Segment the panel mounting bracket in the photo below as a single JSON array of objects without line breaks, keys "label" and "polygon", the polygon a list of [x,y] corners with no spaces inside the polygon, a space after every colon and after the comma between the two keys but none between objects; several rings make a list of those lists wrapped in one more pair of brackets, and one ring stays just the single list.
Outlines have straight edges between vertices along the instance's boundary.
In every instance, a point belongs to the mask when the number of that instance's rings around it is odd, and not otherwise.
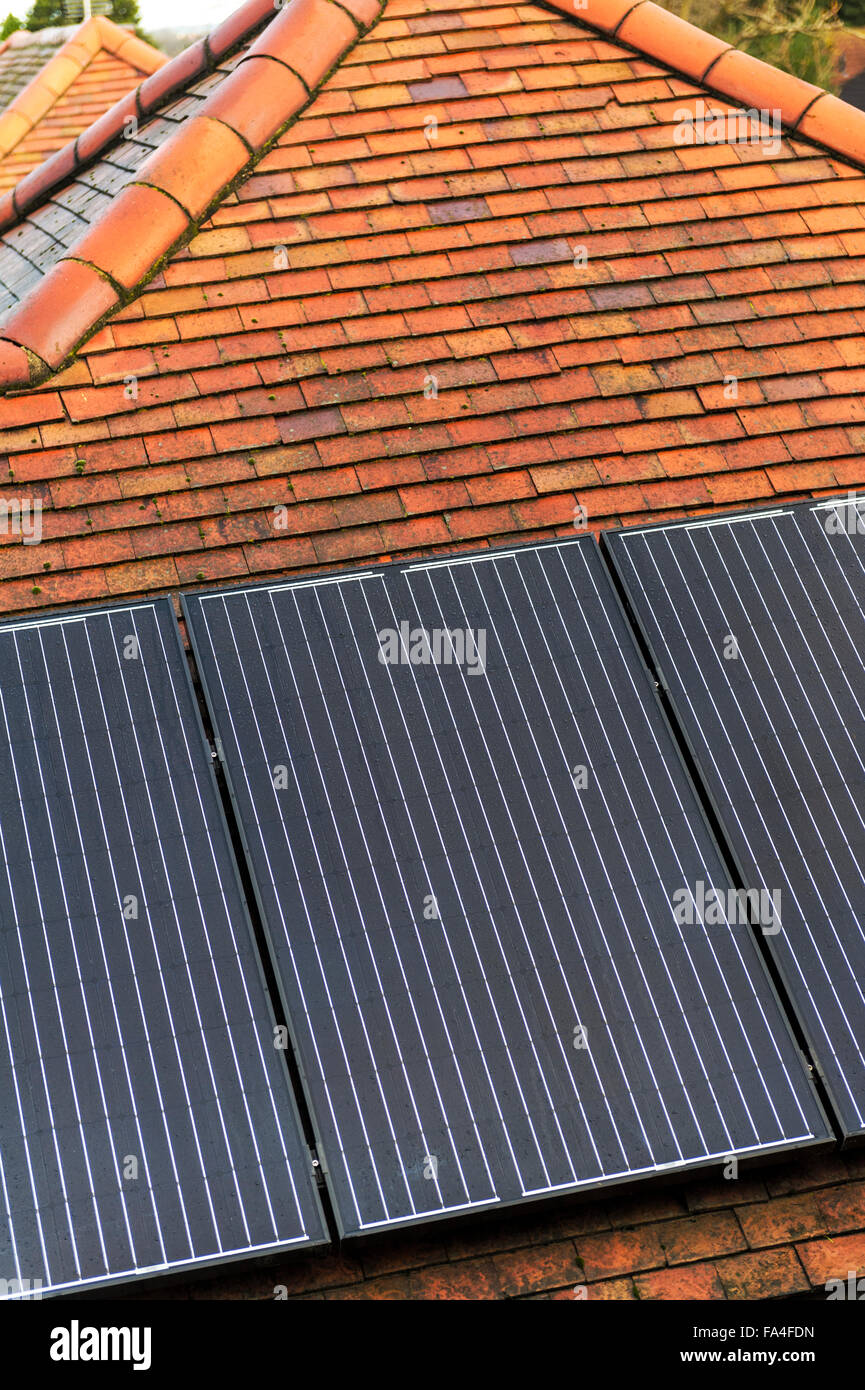
[{"label": "panel mounting bracket", "polygon": [[325,1166],[320,1158],[316,1147],[310,1145],[309,1150],[311,1166],[314,1178],[319,1188],[324,1189],[326,1185],[325,1180]]}]

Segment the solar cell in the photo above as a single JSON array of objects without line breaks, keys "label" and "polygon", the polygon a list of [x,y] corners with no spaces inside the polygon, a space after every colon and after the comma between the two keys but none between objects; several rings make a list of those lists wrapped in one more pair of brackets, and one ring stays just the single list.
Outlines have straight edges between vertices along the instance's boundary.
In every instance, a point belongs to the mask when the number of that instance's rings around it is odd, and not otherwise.
[{"label": "solar cell", "polygon": [[187,620],[272,948],[343,1233],[347,1235],[827,1139],[827,1126],[746,924],[677,925],[673,895],[701,881],[727,890],[724,869],[593,539],[185,597]]},{"label": "solar cell", "polygon": [[610,538],[609,546],[748,888],[777,893],[780,928],[766,936],[846,1134],[865,1132],[865,623],[865,499],[841,498],[624,532]]},{"label": "solar cell", "polygon": [[162,601],[4,624],[0,634],[0,1296],[68,1291],[327,1239],[283,1057],[274,1047],[274,1022],[171,603]]}]

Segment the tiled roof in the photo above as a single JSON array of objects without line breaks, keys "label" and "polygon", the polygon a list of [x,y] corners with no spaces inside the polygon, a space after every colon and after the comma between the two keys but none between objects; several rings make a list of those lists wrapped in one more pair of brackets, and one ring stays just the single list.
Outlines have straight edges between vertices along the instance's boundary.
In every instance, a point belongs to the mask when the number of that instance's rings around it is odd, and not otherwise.
[{"label": "tiled roof", "polygon": [[39,72],[57,51],[73,34],[77,26],[42,29],[33,33],[21,29],[0,42],[0,108],[7,106],[11,101]]},{"label": "tiled roof", "polygon": [[0,115],[0,190],[8,189],[85,130],[110,107],[166,61],[163,54],[104,17],[94,17],[75,29],[39,31],[34,35],[15,33],[0,48],[0,97],[5,108]]},{"label": "tiled roof", "polygon": [[861,1151],[801,1160],[741,1175],[737,1181],[702,1179],[641,1195],[609,1195],[606,1201],[559,1202],[542,1214],[496,1216],[455,1229],[380,1236],[358,1253],[344,1246],[338,1253],[287,1259],[256,1273],[224,1273],[216,1280],[171,1288],[171,1298],[272,1300],[279,1285],[291,1300],[521,1299],[609,1301],[660,1300],[758,1300],[825,1296],[825,1281],[865,1269],[865,1164]]},{"label": "tiled roof", "polygon": [[[453,0],[387,0],[380,18],[372,0],[292,0],[283,10],[252,0],[206,41],[174,60],[29,180],[1,210],[0,277],[8,292],[0,360],[8,394],[0,403],[0,445],[8,470],[4,496],[43,499],[43,544],[0,543],[0,606],[11,612],[413,554],[571,533],[578,503],[595,527],[860,484],[865,423],[865,115],[734,51],[647,2],[588,0],[583,8]],[[683,1265],[707,1298],[767,1283],[797,1292],[834,1259],[825,1236],[863,1227],[851,1214],[864,1173],[836,1159],[816,1197],[789,1196],[802,1162],[700,1205],[696,1187],[631,1206],[612,1197],[594,1227],[557,1210],[499,1224],[471,1250],[439,1232],[417,1238],[407,1264],[391,1264],[387,1242],[362,1262],[345,1255],[298,1267],[294,1278],[343,1296],[484,1289],[491,1297],[569,1287],[576,1261],[612,1296],[671,1296]],[[770,143],[681,143],[676,127],[701,102],[733,112],[740,103],[781,108],[788,130]],[[846,1234],[834,1243],[843,1274],[857,1249],[865,1261],[864,1236]]]},{"label": "tiled roof", "polygon": [[[596,525],[682,507],[697,509],[858,482],[863,419],[865,179],[857,166],[788,135],[776,154],[763,145],[677,145],[674,114],[701,98],[701,88],[564,16],[528,7],[394,0],[313,97],[305,95],[350,42],[348,13],[328,0],[292,0],[202,104],[190,96],[187,118],[150,161],[4,325],[3,367],[13,379],[29,348],[28,369],[49,372],[102,315],[108,320],[61,377],[0,407],[12,481],[41,487],[48,509],[42,547],[3,546],[0,602],[13,609],[409,551],[568,531],[578,502]],[[149,261],[184,239],[216,193],[214,177],[237,185],[144,290],[131,289]],[[696,70],[737,56],[713,57],[718,41],[676,43],[680,22],[658,10],[670,52]],[[311,68],[292,34],[299,24],[337,44]],[[223,51],[266,12],[249,5],[213,37]],[[289,126],[251,172],[251,150],[266,142],[276,107]],[[101,158],[139,160],[134,142],[116,142]],[[292,499],[289,531],[276,528],[275,504]],[[28,216],[29,229],[66,198],[62,192]],[[791,117],[810,99],[791,78]],[[632,41],[660,49],[650,34],[629,29]],[[173,63],[150,82],[170,83]]]},{"label": "tiled roof", "polygon": [[[33,206],[25,217],[18,217],[8,198],[10,228],[0,235],[0,314],[5,314],[21,301],[111,207],[119,192],[134,182],[140,165],[190,119],[238,62],[237,55],[192,82],[178,95],[165,95],[163,84],[171,80],[167,67],[159,71],[154,82],[147,81],[81,135],[80,139],[43,165],[17,187],[13,196],[18,207]],[[162,216],[140,220],[135,238],[124,237],[112,248],[123,253],[130,267],[137,266],[142,255],[147,256],[154,244],[152,237],[170,236],[176,225],[173,203],[162,203]],[[130,119],[135,122],[134,131],[119,144],[115,142],[101,157],[85,161],[90,145],[106,126],[122,130]],[[142,114],[148,92],[156,88],[155,113],[149,118]],[[64,169],[60,186],[46,197],[46,190],[58,165]],[[109,243],[117,237],[116,209],[108,228]],[[131,189],[133,211],[141,196]],[[188,226],[184,218],[174,235]],[[51,281],[42,293],[52,296]]]},{"label": "tiled roof", "polygon": [[[297,0],[275,17],[271,0],[251,0],[239,13],[166,66],[156,77],[116,106],[78,141],[41,168],[0,205],[0,228],[8,226],[0,251],[0,278],[6,289],[6,309],[30,294],[21,311],[3,324],[4,336],[26,347],[31,357],[7,349],[0,380],[8,389],[45,379],[108,312],[132,298],[170,248],[188,242],[205,213],[219,202],[281,128],[309,102],[309,94],[358,36],[360,25],[378,14],[377,0],[352,0],[357,17],[327,0]],[[37,339],[28,329],[46,305],[52,325],[59,323],[67,302],[74,310],[49,344]],[[147,236],[129,237],[129,227],[147,227]],[[45,196],[59,178],[63,184],[45,206]],[[69,174],[79,186],[77,201],[70,197]],[[118,145],[131,117],[137,128]],[[106,275],[117,288],[116,296],[107,295]],[[255,44],[248,39],[269,20]],[[165,108],[181,85],[182,95]]]}]

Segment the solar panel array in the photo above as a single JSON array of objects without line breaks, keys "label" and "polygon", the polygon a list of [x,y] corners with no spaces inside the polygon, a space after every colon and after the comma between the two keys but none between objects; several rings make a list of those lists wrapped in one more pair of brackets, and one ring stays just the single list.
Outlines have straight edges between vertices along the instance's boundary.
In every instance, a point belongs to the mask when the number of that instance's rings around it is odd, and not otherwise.
[{"label": "solar panel array", "polygon": [[865,498],[850,497],[701,521],[635,529],[609,537],[608,544],[748,887],[778,894],[781,927],[767,936],[846,1134],[865,1131]]},{"label": "solar panel array", "polygon": [[347,1235],[825,1139],[827,1125],[746,921],[700,921],[696,903],[713,890],[729,906],[730,883],[593,539],[190,597],[184,609],[274,957],[341,1228]]},{"label": "solar panel array", "polygon": [[171,604],[164,601],[9,624],[0,628],[0,1275],[3,1293],[65,1291],[327,1239],[283,1055],[274,1048],[274,1023]]}]

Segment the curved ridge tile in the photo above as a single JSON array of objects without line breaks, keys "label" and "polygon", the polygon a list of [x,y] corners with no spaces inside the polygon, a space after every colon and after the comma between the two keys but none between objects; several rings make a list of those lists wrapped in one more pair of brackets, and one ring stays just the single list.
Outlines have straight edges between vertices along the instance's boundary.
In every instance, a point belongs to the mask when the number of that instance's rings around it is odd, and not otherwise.
[{"label": "curved ridge tile", "polygon": [[246,0],[245,4],[219,24],[205,40],[212,64],[218,63],[274,15],[274,0]]},{"label": "curved ridge tile", "polygon": [[[285,126],[309,103],[310,95],[379,15],[377,0],[290,0],[271,20],[214,93],[137,170],[99,220],[53,269],[51,283],[58,288],[57,333],[48,341],[42,331],[46,302],[44,280],[12,311],[12,331],[1,332],[32,351],[53,370],[119,305],[127,303],[169,252],[180,248],[192,237],[201,218],[225,196]],[[696,79],[713,91],[761,109],[772,102],[787,126],[847,154],[851,133],[837,111],[848,109],[816,88],[730,47],[645,0],[582,0],[577,14],[574,0],[548,0],[548,5]],[[181,90],[231,46],[248,39],[273,11],[271,0],[251,0],[201,44],[179,56],[139,90],[135,106]],[[109,144],[131,112],[130,103],[104,116],[101,130],[82,143],[85,156],[92,159],[103,139]],[[38,198],[75,156],[66,153],[23,190],[24,198]],[[128,229],[146,206],[151,216],[144,238],[129,237]],[[71,284],[80,284],[81,299],[70,313],[65,297]],[[71,264],[89,272],[87,277],[58,274]],[[856,157],[863,144],[854,121],[851,135]],[[31,315],[39,330],[31,340],[27,335]]]},{"label": "curved ridge tile", "polygon": [[813,101],[824,89],[778,69],[747,53],[729,47],[710,69],[705,79],[711,86],[732,99],[745,105],[779,112],[781,123],[793,129]]},{"label": "curved ridge tile", "polygon": [[7,391],[34,384],[37,378],[31,370],[31,364],[26,351],[20,345],[5,338],[0,338],[0,390]]},{"label": "curved ridge tile", "polygon": [[357,36],[359,21],[351,19],[347,12],[330,0],[292,0],[291,4],[283,10],[276,21],[266,29],[250,50],[248,58],[263,56],[278,60],[301,78],[307,89],[311,90],[319,84],[330,70],[337,54],[341,54]]},{"label": "curved ridge tile", "polygon": [[618,40],[655,58],[669,62],[672,54],[676,53],[678,69],[696,81],[702,80],[707,70],[731,46],[718,38],[697,28],[673,13],[664,9],[648,0],[631,9],[617,28],[616,36]]},{"label": "curved ridge tile", "polygon": [[[369,26],[333,0],[290,0],[267,27],[248,55],[199,109],[145,160],[95,224],[22,300],[0,328],[0,340],[9,339],[39,358],[48,368],[37,380],[53,373],[117,308],[129,301],[170,250],[180,248],[195,234],[198,222],[229,190],[246,168],[255,163],[272,139],[312,100],[309,88],[319,85]],[[256,112],[253,87],[264,63],[278,72],[279,81],[267,83],[273,110]],[[28,358],[26,376],[20,359],[11,359],[8,371],[0,376],[0,389],[8,391],[33,384],[33,369]],[[54,169],[24,192],[36,195],[54,182]],[[103,117],[106,132],[122,124],[119,111]],[[287,54],[301,67],[300,81],[284,62]],[[353,0],[360,13],[370,15],[370,0]],[[261,0],[255,0],[243,12],[260,17]],[[15,360],[22,375],[15,379]]]},{"label": "curved ridge tile", "polygon": [[7,156],[39,122],[69,88],[100,50],[105,50],[142,74],[151,74],[167,62],[165,55],[107,19],[99,17],[86,21],[12,101],[0,117],[0,155]]},{"label": "curved ridge tile", "polygon": [[0,216],[0,232],[14,225],[25,211],[36,205],[50,189],[55,187],[72,174],[76,166],[75,155],[75,144],[71,143],[56,153],[23,178],[10,193],[11,206],[4,203]]},{"label": "curved ridge tile", "polygon": [[[27,299],[4,323],[0,335],[37,356],[53,370],[58,368],[73,347],[78,345],[107,314],[118,307],[120,300],[117,292],[108,280],[91,266],[71,260],[63,260],[53,267]],[[32,378],[28,364],[27,379],[16,383],[18,387],[31,384]]]},{"label": "curved ridge tile", "polygon": [[[194,43],[152,74],[139,88],[136,95],[139,114],[153,112],[166,100],[181,92],[185,87],[208,69],[209,61],[205,38]],[[79,153],[83,159],[89,158],[92,153],[97,153],[113,136],[107,126],[104,134],[94,138],[91,149],[85,154],[82,149],[82,138],[79,139]],[[116,108],[112,108],[106,115],[111,116]]]},{"label": "curved ridge tile", "polygon": [[136,35],[121,28],[105,16],[97,16],[95,21],[98,26],[103,48],[110,52],[120,60],[146,74],[152,74],[167,63],[166,57]]},{"label": "curved ridge tile", "polygon": [[230,88],[226,91],[227,83],[216,93],[208,104],[208,115],[222,122],[236,132],[247,145],[254,149],[262,148],[277,132],[284,123],[281,115],[286,100],[296,103],[298,110],[307,99],[307,91],[299,77],[268,55],[256,55],[244,60],[240,65]]},{"label": "curved ridge tile", "polygon": [[138,92],[134,90],[121,99],[83,133],[72,146],[67,146],[56,158],[56,169],[50,182],[45,181],[41,190],[36,180],[25,189],[23,183],[16,190],[16,202],[23,208],[35,204],[43,192],[54,184],[61,166],[60,156],[66,155],[70,171],[88,162],[107,144],[118,138],[129,120],[139,118],[139,107]]},{"label": "curved ridge tile", "polygon": [[[237,176],[249,161],[250,149],[229,126],[211,117],[206,106],[202,113],[186,123],[143,163],[137,173],[136,181],[169,195],[185,212],[189,222],[198,220],[217,197]],[[102,221],[112,223],[124,209],[134,184],[123,191]]]},{"label": "curved ridge tile", "polygon": [[[780,123],[788,129],[859,164],[865,163],[862,112],[819,88],[731,46],[660,7],[651,0],[542,0],[543,4],[586,25],[704,85],[708,91],[750,109],[778,111]],[[811,116],[816,106],[820,114]]]},{"label": "curved ridge tile", "polygon": [[74,259],[99,268],[125,291],[131,291],[183,236],[189,221],[188,216],[173,198],[156,187],[132,184],[116,215],[102,220],[89,230],[74,248]]},{"label": "curved ridge tile", "polygon": [[[84,133],[48,159],[17,185],[14,206],[0,203],[0,235],[42,202],[47,194],[70,175],[84,168],[102,155],[113,145],[129,117],[144,121],[154,116],[165,103],[177,98],[195,81],[208,75],[231,52],[254,35],[275,13],[274,0],[248,0],[207,37],[196,42],[170,60],[162,60],[135,92],[123,97]],[[378,12],[378,0],[354,0],[363,11],[376,6],[369,24]]]},{"label": "curved ridge tile", "polygon": [[829,93],[823,93],[806,111],[799,122],[797,133],[810,140],[865,165],[865,113]]}]

